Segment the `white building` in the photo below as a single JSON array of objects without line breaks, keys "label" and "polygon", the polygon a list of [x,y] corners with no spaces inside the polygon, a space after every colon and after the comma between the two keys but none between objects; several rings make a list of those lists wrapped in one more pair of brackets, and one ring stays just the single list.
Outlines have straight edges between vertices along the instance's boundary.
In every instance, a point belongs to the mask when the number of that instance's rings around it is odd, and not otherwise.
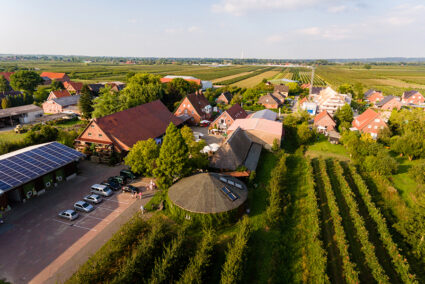
[{"label": "white building", "polygon": [[30,123],[34,121],[38,118],[43,116],[43,109],[35,105],[27,105],[2,109],[0,109],[0,126],[4,124],[13,126],[17,124],[21,124]]},{"label": "white building", "polygon": [[325,110],[328,111],[329,114],[334,115],[338,108],[340,108],[346,104],[351,104],[351,95],[344,94],[340,94],[332,89],[331,87],[327,87],[326,89],[321,90],[319,94],[317,95],[312,96],[311,98],[317,105],[318,110],[316,111],[319,113]]}]

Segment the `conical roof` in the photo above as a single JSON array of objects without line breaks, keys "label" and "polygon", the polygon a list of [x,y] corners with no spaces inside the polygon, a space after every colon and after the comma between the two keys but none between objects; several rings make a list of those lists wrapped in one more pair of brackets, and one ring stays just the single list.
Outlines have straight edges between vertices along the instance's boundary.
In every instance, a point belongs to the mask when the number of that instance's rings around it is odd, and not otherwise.
[{"label": "conical roof", "polygon": [[[215,173],[201,173],[183,179],[171,186],[168,192],[168,196],[173,203],[179,207],[187,211],[197,213],[202,213],[206,214],[211,213],[219,213],[229,211],[238,207],[244,203],[247,198],[248,193],[247,188],[241,181],[235,178]],[[235,200],[231,200],[232,193],[237,197]]]}]

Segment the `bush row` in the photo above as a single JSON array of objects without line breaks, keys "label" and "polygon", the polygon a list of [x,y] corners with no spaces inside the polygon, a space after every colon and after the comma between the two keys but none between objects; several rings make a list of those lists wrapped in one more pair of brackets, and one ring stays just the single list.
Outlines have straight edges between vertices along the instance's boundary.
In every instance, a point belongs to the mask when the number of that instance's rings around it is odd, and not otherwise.
[{"label": "bush row", "polygon": [[286,160],[286,156],[287,155],[283,154],[275,168],[272,170],[269,185],[269,205],[266,210],[266,219],[267,225],[271,227],[275,227],[279,225],[283,216],[282,211],[283,206],[284,208],[283,199],[284,191],[286,174],[287,174]]},{"label": "bush row", "polygon": [[304,210],[302,213],[300,223],[305,231],[301,235],[306,238],[303,241],[303,245],[306,249],[308,257],[307,258],[307,270],[309,273],[309,278],[313,280],[317,283],[328,282],[328,278],[326,274],[326,253],[323,248],[323,244],[320,238],[319,212],[318,201],[314,189],[313,170],[310,164],[305,160],[302,161],[307,164],[306,182],[307,188],[306,196],[304,200],[305,204]]},{"label": "bush row", "polygon": [[366,262],[371,270],[373,276],[375,280],[379,283],[389,283],[389,279],[379,262],[376,256],[375,249],[373,245],[369,240],[369,235],[367,230],[365,227],[365,223],[363,219],[360,215],[358,211],[359,211],[357,204],[353,196],[353,193],[347,182],[343,176],[343,170],[338,162],[334,159],[333,164],[334,171],[333,172],[336,176],[343,196],[345,201],[348,206],[350,214],[357,232],[357,236],[362,246],[361,249],[365,256]]},{"label": "bush row", "polygon": [[160,219],[153,223],[150,233],[146,234],[142,240],[137,243],[130,255],[128,255],[120,265],[120,269],[111,282],[112,283],[134,283],[147,278],[153,269],[154,257],[162,252],[163,244],[169,237],[164,223]]},{"label": "bush row", "polygon": [[185,245],[188,240],[186,233],[188,228],[187,224],[183,226],[179,231],[177,237],[173,239],[169,245],[165,247],[165,249],[163,252],[162,257],[156,259],[154,267],[151,277],[149,281],[150,284],[172,283],[177,278],[180,273],[180,271],[185,264],[185,262],[188,258],[189,250],[185,249]]},{"label": "bush row", "polygon": [[393,187],[388,179],[380,175],[374,174],[372,178],[386,208],[390,210],[386,219],[390,219],[393,226],[403,237],[405,242],[411,247],[411,251],[416,259],[425,267],[425,247],[424,243],[425,229],[424,225],[425,221],[425,214],[422,208],[414,207],[408,207],[406,203],[402,199],[396,189]]},{"label": "bush row", "polygon": [[372,201],[369,191],[366,185],[361,177],[356,171],[355,167],[351,165],[349,166],[351,175],[367,208],[369,213],[369,214],[377,225],[377,229],[381,240],[385,246],[391,258],[395,268],[404,283],[417,283],[414,279],[415,277],[409,272],[410,268],[408,262],[401,255],[399,250],[397,246],[394,242],[386,224],[386,222],[379,209],[375,205]]},{"label": "bush row", "polygon": [[134,243],[138,240],[140,236],[147,233],[150,228],[149,224],[142,219],[140,215],[136,215],[131,220],[121,227],[121,228],[111,239],[84,264],[79,269],[68,281],[68,283],[99,283],[104,282],[108,279],[111,279],[118,269],[119,265],[119,260],[129,254]]},{"label": "bush row", "polygon": [[348,251],[348,244],[343,226],[342,225],[342,220],[334,193],[331,184],[329,177],[326,171],[326,164],[324,160],[320,158],[319,162],[319,166],[328,205],[332,219],[335,233],[334,238],[338,248],[343,264],[343,272],[345,280],[349,283],[359,283],[359,279],[358,277],[359,273],[356,268],[355,263],[354,265],[350,259]]},{"label": "bush row", "polygon": [[248,217],[244,216],[239,225],[239,229],[234,240],[229,243],[228,250],[226,254],[226,258],[225,262],[222,267],[220,283],[223,284],[229,284],[240,283],[242,279],[244,266],[246,259],[248,247],[248,243],[251,233],[251,228]]},{"label": "bush row", "polygon": [[215,235],[212,230],[208,230],[204,232],[202,240],[194,257],[191,258],[189,264],[186,268],[182,274],[180,280],[176,283],[183,284],[187,284],[194,283],[199,284],[204,283],[205,274],[211,263],[210,263],[213,252],[215,241]]}]

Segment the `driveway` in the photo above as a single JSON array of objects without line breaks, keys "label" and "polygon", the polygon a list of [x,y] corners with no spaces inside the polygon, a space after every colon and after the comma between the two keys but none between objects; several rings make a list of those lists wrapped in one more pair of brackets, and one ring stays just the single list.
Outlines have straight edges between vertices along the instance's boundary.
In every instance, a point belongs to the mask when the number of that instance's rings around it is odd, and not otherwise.
[{"label": "driveway", "polygon": [[208,127],[199,127],[193,126],[195,127],[191,127],[192,131],[195,132],[199,132],[203,134],[205,136],[201,137],[206,141],[207,145],[214,143],[216,143],[220,145],[224,141],[224,137],[221,135],[208,134]]},{"label": "driveway", "polygon": [[[4,278],[13,283],[51,283],[62,282],[71,276],[79,266],[87,260],[89,256],[95,252],[139,209],[141,204],[146,204],[154,193],[145,193],[145,198],[141,200],[135,199],[128,193],[115,192],[111,197],[105,198],[99,205],[95,205],[96,209],[89,213],[80,213],[79,219],[72,221],[57,218],[58,212],[65,209],[71,209],[75,201],[80,200],[89,193],[91,184],[99,183],[110,176],[118,174],[122,166],[110,167],[83,161],[80,165],[82,173],[73,179],[62,184],[43,195],[27,202],[16,206],[6,217],[6,223],[0,226],[0,279]],[[147,181],[139,180],[132,184],[146,191]]]}]

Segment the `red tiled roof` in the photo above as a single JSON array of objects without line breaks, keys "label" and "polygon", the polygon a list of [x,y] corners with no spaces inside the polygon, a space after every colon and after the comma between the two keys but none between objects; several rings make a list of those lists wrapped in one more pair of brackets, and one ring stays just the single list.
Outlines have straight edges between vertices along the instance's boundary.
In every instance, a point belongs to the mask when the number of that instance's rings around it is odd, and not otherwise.
[{"label": "red tiled roof", "polygon": [[298,105],[301,105],[305,102],[307,102],[307,97],[302,98],[301,101],[300,99],[298,103],[300,104]]},{"label": "red tiled roof", "polygon": [[369,108],[364,112],[362,114],[355,118],[352,124],[355,127],[359,130],[361,130],[366,127],[369,123],[369,122],[373,120],[377,117],[380,116],[378,113],[373,110]]},{"label": "red tiled roof", "polygon": [[171,113],[160,100],[157,100],[152,102],[138,106],[109,115],[95,119],[96,123],[104,133],[114,141],[118,141],[125,145],[124,150],[128,150],[137,142],[141,140],[146,140],[150,138],[156,138],[162,136],[165,132],[170,122],[174,123],[177,126],[183,122]]},{"label": "red tiled roof", "polygon": [[56,79],[63,79],[65,77],[66,73],[62,73],[48,72],[42,72],[40,76],[43,77],[47,77],[53,80]]},{"label": "red tiled roof", "polygon": [[66,90],[55,90],[57,91],[52,91],[52,93],[56,96],[54,97],[59,98],[71,96],[71,94]]},{"label": "red tiled roof", "polygon": [[4,76],[5,79],[10,82],[10,76],[16,72],[0,72],[0,76]]},{"label": "red tiled roof", "polygon": [[322,119],[327,116],[333,120],[333,119],[330,115],[326,110],[324,110],[317,115],[316,116],[314,119],[314,123],[316,124],[317,123]]},{"label": "red tiled roof", "polygon": [[65,81],[64,83],[64,87],[67,88],[69,87],[67,86],[71,86],[75,91],[81,91],[83,87],[83,83],[79,82],[68,81],[70,82]]},{"label": "red tiled roof", "polygon": [[210,104],[208,100],[206,98],[202,93],[194,93],[187,95],[187,98],[192,105],[195,109],[198,114],[200,115],[203,113],[202,109],[206,106]]},{"label": "red tiled roof", "polygon": [[226,111],[230,117],[232,117],[233,120],[246,118],[248,115],[244,109],[238,104],[235,104],[227,110]]}]

